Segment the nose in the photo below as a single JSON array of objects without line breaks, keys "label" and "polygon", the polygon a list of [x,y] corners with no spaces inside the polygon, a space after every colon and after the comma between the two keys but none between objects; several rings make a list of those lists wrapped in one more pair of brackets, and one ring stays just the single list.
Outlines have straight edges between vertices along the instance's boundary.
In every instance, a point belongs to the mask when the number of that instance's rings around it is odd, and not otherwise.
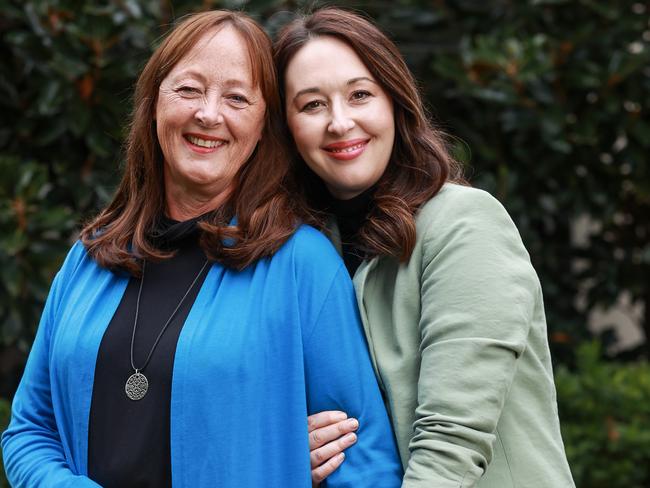
[{"label": "nose", "polygon": [[200,125],[204,127],[212,127],[223,123],[222,104],[217,100],[212,100],[206,97],[195,112],[195,118]]},{"label": "nose", "polygon": [[331,111],[331,119],[328,127],[328,131],[333,134],[341,136],[351,130],[355,125],[355,123],[342,103],[333,103]]}]

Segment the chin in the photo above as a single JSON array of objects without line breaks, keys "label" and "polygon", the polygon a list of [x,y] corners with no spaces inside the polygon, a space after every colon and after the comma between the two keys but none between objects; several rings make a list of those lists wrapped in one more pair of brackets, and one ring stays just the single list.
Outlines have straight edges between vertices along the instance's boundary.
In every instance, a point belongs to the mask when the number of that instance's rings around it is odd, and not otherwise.
[{"label": "chin", "polygon": [[224,175],[220,174],[216,174],[212,172],[206,171],[197,170],[187,175],[187,179],[193,183],[199,185],[207,185],[212,184],[224,178]]}]

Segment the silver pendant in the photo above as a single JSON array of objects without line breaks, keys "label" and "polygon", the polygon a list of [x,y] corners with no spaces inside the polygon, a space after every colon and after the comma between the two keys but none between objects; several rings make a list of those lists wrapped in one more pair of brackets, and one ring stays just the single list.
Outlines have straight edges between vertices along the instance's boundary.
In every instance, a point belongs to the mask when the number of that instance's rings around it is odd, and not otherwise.
[{"label": "silver pendant", "polygon": [[142,399],[146,394],[148,390],[148,381],[146,377],[141,373],[137,371],[129,377],[126,382],[125,387],[125,391],[128,398],[134,401]]}]

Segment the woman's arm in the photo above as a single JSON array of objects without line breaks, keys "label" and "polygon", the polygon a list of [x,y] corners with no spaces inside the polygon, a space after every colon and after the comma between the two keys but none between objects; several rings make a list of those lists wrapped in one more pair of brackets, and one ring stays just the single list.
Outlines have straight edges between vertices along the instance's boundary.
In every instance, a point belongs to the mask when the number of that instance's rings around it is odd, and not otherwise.
[{"label": "woman's arm", "polygon": [[[473,190],[471,195],[464,194],[462,199],[448,199],[445,206],[428,212],[424,239],[420,294],[422,307],[419,327],[421,334],[421,366],[418,384],[418,401],[410,448],[411,453],[402,488],[430,487],[474,487],[492,459],[497,426],[521,356],[526,349],[534,308],[542,304],[535,302],[540,293],[538,280],[516,229],[503,207],[486,193]],[[314,436],[328,441],[329,452],[338,454],[336,427],[340,423],[330,422],[314,431]],[[324,448],[312,441],[311,450]],[[323,466],[322,472],[332,472]]]},{"label": "woman's arm", "polygon": [[98,485],[85,476],[76,475],[68,466],[58,430],[52,403],[49,362],[50,338],[56,306],[61,290],[62,273],[60,272],[54,281],[43,312],[37,333],[20,383],[13,400],[11,422],[2,436],[2,446],[4,465],[8,481],[12,487],[26,487],[31,488],[45,486],[78,487],[98,487]]},{"label": "woman's arm", "polygon": [[353,288],[345,267],[341,264],[332,282],[310,333],[305,342],[305,369],[308,388],[308,408],[310,413],[336,409],[350,413],[359,423],[358,441],[345,452],[345,462],[326,479],[327,487],[400,487],[402,472],[391,427],[374,374],[359,319]]},{"label": "woman's arm", "polygon": [[403,488],[430,487],[473,488],[492,461],[497,426],[521,356],[526,349],[539,283],[515,226],[500,203],[485,192],[473,191],[445,200],[424,217],[431,218],[424,238],[421,283],[420,351],[421,357],[416,414],[409,448],[411,453],[404,479]]}]

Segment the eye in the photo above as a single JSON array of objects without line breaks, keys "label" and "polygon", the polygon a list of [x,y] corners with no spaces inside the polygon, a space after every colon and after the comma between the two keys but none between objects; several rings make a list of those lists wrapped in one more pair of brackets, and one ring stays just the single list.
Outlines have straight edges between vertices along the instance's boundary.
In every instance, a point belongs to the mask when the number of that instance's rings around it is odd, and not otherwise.
[{"label": "eye", "polygon": [[177,94],[178,93],[183,96],[192,96],[199,95],[201,94],[201,90],[199,88],[187,85],[184,85],[179,87],[174,90]]},{"label": "eye", "polygon": [[362,101],[372,96],[373,95],[369,92],[364,90],[357,90],[352,93],[350,98],[354,101]]},{"label": "eye", "polygon": [[317,109],[325,106],[325,105],[322,101],[318,100],[314,100],[308,102],[302,106],[303,107],[299,110],[302,112],[309,112],[317,110]]},{"label": "eye", "polygon": [[226,97],[233,105],[237,106],[241,106],[248,105],[249,101],[244,95],[240,94],[231,94],[226,96]]}]

